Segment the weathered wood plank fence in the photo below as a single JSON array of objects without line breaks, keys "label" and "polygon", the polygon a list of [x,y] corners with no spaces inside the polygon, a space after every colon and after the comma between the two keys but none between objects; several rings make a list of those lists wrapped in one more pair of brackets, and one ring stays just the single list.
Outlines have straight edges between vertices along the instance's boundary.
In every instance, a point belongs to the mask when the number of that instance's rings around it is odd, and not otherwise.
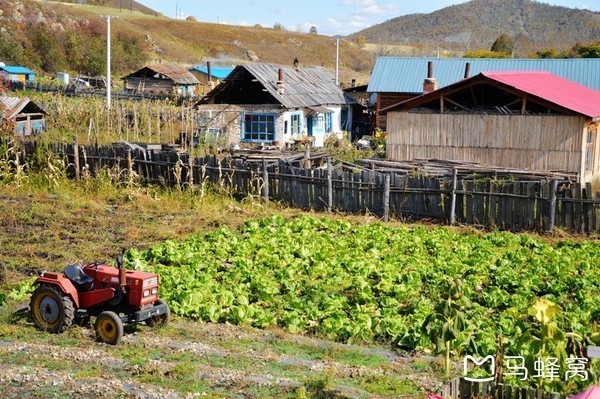
[{"label": "weathered wood plank fence", "polygon": [[547,392],[539,389],[529,388],[524,388],[492,382],[478,382],[468,381],[462,378],[455,378],[448,383],[441,392],[441,396],[448,399],[467,399],[478,398],[482,399],[486,398],[493,399],[567,399],[566,395],[553,392]]},{"label": "weathered wood plank fence", "polygon": [[[69,174],[77,179],[83,170],[95,176],[102,168],[118,168],[123,175],[135,174],[145,181],[171,186],[179,185],[184,187],[208,182],[217,189],[244,196],[251,195],[305,209],[359,213],[367,212],[387,220],[391,217],[401,219],[432,219],[446,224],[455,223],[518,231],[547,231],[556,227],[579,233],[600,233],[600,200],[593,199],[590,185],[582,186],[569,181],[546,180],[514,181],[475,178],[471,176],[430,177],[416,173],[409,174],[350,168],[328,156],[326,165],[310,168],[293,166],[284,160],[255,162],[239,158],[195,157],[174,151],[154,151],[122,145],[96,147],[70,144],[52,144],[51,151],[66,158]],[[30,148],[25,151],[30,154],[34,151]]]}]

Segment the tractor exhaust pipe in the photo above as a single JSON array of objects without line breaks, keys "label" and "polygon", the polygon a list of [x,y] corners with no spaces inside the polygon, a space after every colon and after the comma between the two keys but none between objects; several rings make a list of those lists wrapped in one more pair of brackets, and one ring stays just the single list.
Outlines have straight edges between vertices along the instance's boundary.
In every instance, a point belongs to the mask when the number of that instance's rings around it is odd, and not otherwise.
[{"label": "tractor exhaust pipe", "polygon": [[116,261],[116,266],[119,271],[119,276],[118,274],[119,281],[119,285],[123,294],[126,294],[126,270],[123,264],[123,261],[126,250],[124,248],[122,254],[117,256]]}]

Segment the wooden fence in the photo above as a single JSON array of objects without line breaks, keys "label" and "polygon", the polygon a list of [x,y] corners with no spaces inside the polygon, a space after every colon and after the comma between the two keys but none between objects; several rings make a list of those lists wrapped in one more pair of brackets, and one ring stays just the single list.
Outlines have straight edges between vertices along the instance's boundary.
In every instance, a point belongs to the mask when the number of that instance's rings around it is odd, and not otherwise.
[{"label": "wooden fence", "polygon": [[502,384],[497,384],[493,382],[478,382],[468,381],[461,377],[451,380],[444,388],[440,395],[447,399],[470,399],[474,398],[505,399],[567,399],[566,395],[553,392],[547,392],[539,389],[514,387],[514,386]]},{"label": "wooden fence", "polygon": [[[169,186],[195,186],[207,183],[233,194],[260,196],[267,201],[274,200],[304,209],[358,213],[367,212],[385,219],[429,219],[448,224],[456,223],[517,231],[548,231],[556,227],[579,233],[598,233],[600,229],[600,200],[590,198],[592,187],[559,180],[502,181],[488,178],[478,179],[471,176],[458,176],[430,177],[417,173],[395,173],[348,167],[346,163],[327,158],[327,162],[311,167],[297,166],[282,160],[251,161],[243,158],[191,157],[187,154],[171,150],[154,151],[135,146],[120,145],[99,147],[68,144],[52,144],[51,150],[67,159],[69,175],[79,178],[83,170],[95,176],[101,168],[118,168],[124,176],[135,174],[145,181],[155,182]],[[26,152],[32,154],[35,143],[29,143]]]}]

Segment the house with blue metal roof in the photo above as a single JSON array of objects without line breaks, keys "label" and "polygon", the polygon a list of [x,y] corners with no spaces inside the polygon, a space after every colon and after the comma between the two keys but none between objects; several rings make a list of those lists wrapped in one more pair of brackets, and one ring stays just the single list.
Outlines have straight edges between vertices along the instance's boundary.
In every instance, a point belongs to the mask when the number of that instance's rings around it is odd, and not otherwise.
[{"label": "house with blue metal roof", "polygon": [[12,66],[0,65],[0,76],[4,79],[13,82],[32,82],[35,78],[36,74],[32,71],[25,67],[21,66]]},{"label": "house with blue metal roof", "polygon": [[235,69],[232,67],[213,67],[210,62],[207,62],[206,66],[194,66],[188,70],[200,81],[201,85],[200,90],[203,92],[199,94],[206,94],[215,87],[231,73]]},{"label": "house with blue metal roof", "polygon": [[378,57],[367,90],[371,95],[371,101],[377,114],[376,126],[386,131],[387,123],[385,115],[379,115],[378,111],[414,97],[423,94],[424,81],[428,78],[428,63],[431,63],[436,88],[442,88],[470,76],[476,75],[482,72],[509,71],[545,71],[596,90],[600,90],[600,59],[497,59],[475,58],[436,58],[392,57]]}]

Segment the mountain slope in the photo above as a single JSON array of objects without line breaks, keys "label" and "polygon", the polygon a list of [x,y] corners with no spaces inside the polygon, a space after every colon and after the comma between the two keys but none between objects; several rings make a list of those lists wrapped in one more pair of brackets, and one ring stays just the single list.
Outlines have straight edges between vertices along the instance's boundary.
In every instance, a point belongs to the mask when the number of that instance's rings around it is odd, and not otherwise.
[{"label": "mountain slope", "polygon": [[[258,27],[244,27],[171,19],[160,15],[131,11],[128,0],[123,1],[123,9],[118,8],[119,0],[112,0],[111,5],[117,8],[108,8],[96,5],[26,0],[0,0],[0,18],[4,28],[0,35],[0,61],[24,65],[38,72],[53,73],[63,71],[94,75],[104,74],[106,30],[106,20],[99,15],[113,15],[119,17],[111,23],[113,73],[122,75],[153,61],[174,61],[186,66],[203,63],[207,60],[218,61],[228,65],[250,62],[267,62],[290,66],[296,57],[302,66],[323,66],[331,70],[335,69],[336,39],[327,36]],[[340,44],[340,79],[347,82],[356,77],[358,84],[366,83],[373,60],[372,53],[361,49],[354,43],[342,40]]]},{"label": "mountain slope", "polygon": [[67,0],[49,0],[58,3],[71,3],[83,5],[97,5],[105,7],[117,8],[120,10],[137,11],[145,14],[154,15],[159,15],[160,13],[134,0]]},{"label": "mountain slope", "polygon": [[413,14],[399,17],[361,31],[350,36],[355,39],[361,36],[370,42],[380,42],[438,47],[462,51],[478,49],[489,49],[497,37],[503,33],[507,33],[517,39],[517,50],[524,53],[545,48],[565,49],[578,42],[589,42],[600,38],[600,13],[555,6],[529,0],[473,0],[468,2],[445,8],[429,14]]}]

